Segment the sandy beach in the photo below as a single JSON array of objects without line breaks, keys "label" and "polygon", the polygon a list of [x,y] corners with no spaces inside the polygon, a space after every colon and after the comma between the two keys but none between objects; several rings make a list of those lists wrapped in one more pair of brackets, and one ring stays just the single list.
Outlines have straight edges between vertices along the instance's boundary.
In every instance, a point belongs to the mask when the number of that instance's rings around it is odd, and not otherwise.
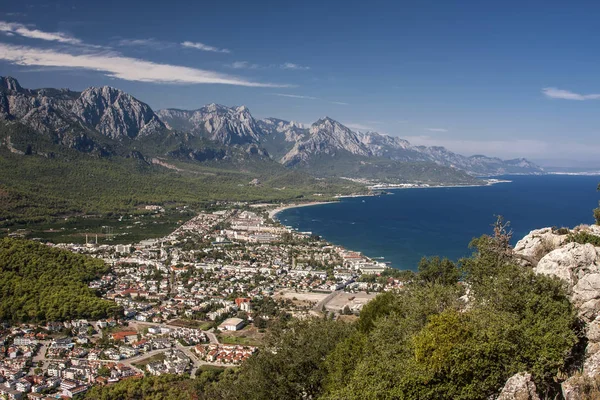
[{"label": "sandy beach", "polygon": [[269,211],[269,218],[276,221],[276,220],[275,216],[279,213],[287,209],[303,207],[319,205],[333,203],[337,203],[334,201],[323,201],[321,202],[317,202],[299,203],[282,205],[276,208]]}]

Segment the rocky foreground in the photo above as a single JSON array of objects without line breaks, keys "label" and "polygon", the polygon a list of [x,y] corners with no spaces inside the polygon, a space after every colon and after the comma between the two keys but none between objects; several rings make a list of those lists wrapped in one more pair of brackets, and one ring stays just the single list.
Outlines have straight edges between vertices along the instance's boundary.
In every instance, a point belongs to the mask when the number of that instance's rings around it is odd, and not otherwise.
[{"label": "rocky foreground", "polygon": [[[570,301],[572,302],[584,327],[583,331],[585,335],[581,342],[585,345],[585,353],[581,366],[561,383],[563,396],[567,400],[574,400],[595,398],[593,393],[600,394],[597,388],[600,381],[600,247],[590,243],[581,244],[569,241],[571,235],[586,234],[600,238],[600,226],[591,226],[581,225],[572,230],[547,228],[532,231],[515,245],[514,252],[521,259],[524,266],[532,267],[536,273],[556,277],[565,282]],[[524,371],[508,379],[498,399],[533,400],[539,399],[530,374]]]}]

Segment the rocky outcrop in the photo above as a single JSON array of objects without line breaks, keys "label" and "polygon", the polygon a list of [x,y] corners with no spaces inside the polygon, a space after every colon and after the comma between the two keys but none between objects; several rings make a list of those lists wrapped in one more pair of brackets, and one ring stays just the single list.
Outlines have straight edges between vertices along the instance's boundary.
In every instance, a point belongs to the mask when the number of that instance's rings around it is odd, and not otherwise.
[{"label": "rocky outcrop", "polygon": [[513,375],[510,379],[508,379],[497,400],[540,400],[539,396],[537,395],[535,383],[533,382],[531,374],[524,372]]},{"label": "rocky outcrop", "polygon": [[169,128],[202,136],[225,145],[236,144],[247,144],[259,142],[260,130],[256,122],[252,116],[248,108],[244,106],[236,107],[228,107],[212,103],[200,109],[191,111],[185,110],[169,109],[159,110],[158,115],[161,119]]},{"label": "rocky outcrop", "polygon": [[[274,118],[267,118],[257,121],[263,135],[270,136],[280,136],[280,141],[290,142],[294,143],[305,139],[309,131],[301,124],[294,121],[286,121]],[[265,138],[261,138],[262,141]]]},{"label": "rocky outcrop", "polygon": [[532,231],[522,239],[518,241],[514,248],[514,252],[519,255],[524,256],[524,259],[531,258],[537,262],[547,254],[553,250],[558,248],[567,241],[567,234],[559,234],[551,228],[543,228]]},{"label": "rocky outcrop", "polygon": [[312,125],[309,131],[308,137],[304,140],[296,143],[292,149],[283,157],[281,161],[284,165],[293,166],[300,164],[307,164],[312,157],[325,154],[332,156],[344,151],[353,155],[369,157],[373,155],[369,149],[361,142],[356,133],[338,122],[328,117],[319,120]]},{"label": "rocky outcrop", "polygon": [[72,113],[85,124],[90,126],[104,135],[114,139],[143,137],[158,131],[165,126],[148,105],[136,99],[132,96],[120,90],[107,86],[97,88],[89,88],[82,92],[71,108]]},{"label": "rocky outcrop", "polygon": [[19,122],[46,136],[56,143],[82,151],[88,151],[96,146],[90,137],[91,133],[99,133],[112,139],[120,140],[126,138],[134,139],[152,134],[165,127],[149,106],[126,93],[112,87],[90,88],[80,93],[64,89],[23,89],[13,77],[0,78],[0,119]]},{"label": "rocky outcrop", "polygon": [[[584,398],[581,392],[581,387],[588,380],[600,377],[600,248],[589,243],[583,244],[573,242],[568,243],[568,235],[560,234],[549,227],[531,232],[517,243],[514,250],[516,254],[539,260],[533,269],[535,273],[556,277],[565,282],[567,293],[581,320],[585,325],[585,333],[587,341],[587,346],[585,350],[585,358],[581,372],[569,378],[562,383],[563,396],[568,400],[578,400]],[[570,232],[575,233],[583,231],[600,237],[600,226],[579,226]]]},{"label": "rocky outcrop", "polygon": [[569,243],[564,246],[550,252],[541,259],[534,270],[537,273],[557,277],[566,282],[571,301],[577,309],[580,315],[588,322],[594,320],[600,310],[600,249],[588,244]]}]

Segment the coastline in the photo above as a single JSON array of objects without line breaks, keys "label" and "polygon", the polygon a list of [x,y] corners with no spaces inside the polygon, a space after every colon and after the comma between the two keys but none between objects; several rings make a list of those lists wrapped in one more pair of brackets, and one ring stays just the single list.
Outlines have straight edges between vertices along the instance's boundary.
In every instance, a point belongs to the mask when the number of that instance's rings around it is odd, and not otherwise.
[{"label": "coastline", "polygon": [[[503,183],[510,183],[513,181],[498,179],[488,179],[486,182],[480,185],[443,185],[423,186],[416,184],[379,185],[367,186],[371,190],[382,190],[387,189],[391,190],[404,189],[427,189],[442,188],[485,187]],[[276,222],[279,222],[276,215],[288,209],[320,205],[337,203],[337,201],[312,201],[314,202],[289,204],[285,205],[281,205],[269,211],[268,215],[270,219]],[[368,194],[340,195],[334,197],[338,199],[365,197],[372,197],[377,194],[370,193]]]},{"label": "coastline", "polygon": [[336,201],[323,201],[319,202],[297,203],[285,205],[281,205],[269,211],[268,214],[269,218],[274,221],[279,222],[276,218],[276,215],[280,213],[285,210],[295,208],[305,207],[312,206],[336,203]]}]

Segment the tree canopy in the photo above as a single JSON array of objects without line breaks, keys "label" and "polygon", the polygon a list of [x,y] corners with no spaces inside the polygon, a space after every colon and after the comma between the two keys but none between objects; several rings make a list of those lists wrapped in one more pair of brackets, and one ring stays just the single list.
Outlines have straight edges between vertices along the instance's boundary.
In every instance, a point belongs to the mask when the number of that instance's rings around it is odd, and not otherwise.
[{"label": "tree canopy", "polygon": [[95,319],[116,315],[121,309],[115,303],[101,299],[94,291],[88,288],[87,283],[108,271],[108,267],[100,260],[66,251],[52,248],[37,242],[7,238],[2,238],[0,242],[0,320],[10,321],[35,322],[68,320],[75,318],[91,318]]}]

